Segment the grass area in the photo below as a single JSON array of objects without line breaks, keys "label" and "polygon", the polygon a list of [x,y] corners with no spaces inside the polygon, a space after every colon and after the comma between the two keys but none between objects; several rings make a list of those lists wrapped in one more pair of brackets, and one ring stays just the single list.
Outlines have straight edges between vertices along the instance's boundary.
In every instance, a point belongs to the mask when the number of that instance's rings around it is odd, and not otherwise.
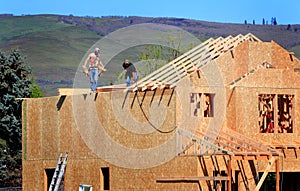
[{"label": "grass area", "polygon": [[[31,66],[34,75],[45,95],[57,95],[57,87],[53,88],[54,85],[70,86],[70,84],[60,84],[55,82],[62,80],[71,81],[82,58],[91,45],[100,39],[100,36],[86,28],[58,22],[57,16],[48,15],[42,16],[10,17],[0,17],[0,36],[4,36],[0,40],[0,49],[4,51],[8,51],[11,49],[19,49],[26,58],[26,62]],[[41,84],[39,79],[45,80],[53,82],[52,86],[47,84]]]},{"label": "grass area", "polygon": [[68,26],[65,24],[56,22],[56,18],[58,18],[54,16],[52,17],[32,16],[29,16],[25,17],[0,17],[0,36],[2,36],[1,40],[1,44],[5,44],[14,39],[17,39],[31,35],[31,34],[43,32],[53,30],[51,31],[59,30],[62,28]]}]

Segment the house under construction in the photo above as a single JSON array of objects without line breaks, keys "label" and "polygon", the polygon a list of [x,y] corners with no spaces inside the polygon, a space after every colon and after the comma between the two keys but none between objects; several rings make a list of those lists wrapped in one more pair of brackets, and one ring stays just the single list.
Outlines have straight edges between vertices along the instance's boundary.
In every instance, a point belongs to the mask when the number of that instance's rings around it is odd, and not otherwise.
[{"label": "house under construction", "polygon": [[[263,42],[252,34],[211,38],[142,79],[129,88],[121,87],[99,87],[96,94],[74,89],[59,89],[59,96],[23,99],[23,124],[22,128],[23,158],[23,191],[46,191],[55,186],[63,186],[65,191],[84,190],[115,190],[119,191],[170,190],[246,191],[251,190],[300,190],[300,129],[300,62],[297,58],[274,41]],[[62,162],[60,167],[64,167],[61,176],[57,172],[59,155]],[[54,175],[62,179],[56,185],[52,182]]]}]

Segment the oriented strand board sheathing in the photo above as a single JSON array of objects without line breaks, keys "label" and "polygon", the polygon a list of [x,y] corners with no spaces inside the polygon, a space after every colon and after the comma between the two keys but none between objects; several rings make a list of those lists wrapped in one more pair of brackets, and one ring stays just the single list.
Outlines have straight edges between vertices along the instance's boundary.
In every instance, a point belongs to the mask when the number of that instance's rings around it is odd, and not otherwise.
[{"label": "oriented strand board sheathing", "polygon": [[[64,184],[66,191],[78,190],[79,184],[86,184],[93,185],[93,190],[97,191],[104,190],[102,168],[109,168],[109,180],[110,190],[124,191],[165,190],[212,190],[215,184],[220,190],[221,184],[211,178],[215,176],[227,177],[228,162],[231,158],[232,178],[233,186],[239,190],[253,190],[258,182],[258,173],[265,171],[270,156],[260,154],[268,145],[278,148],[278,152],[284,151],[284,157],[280,157],[280,172],[300,172],[299,142],[300,110],[300,72],[294,72],[294,68],[299,66],[299,61],[295,56],[291,62],[290,53],[274,42],[261,42],[257,40],[249,39],[229,50],[215,53],[219,56],[209,61],[207,65],[199,70],[188,72],[188,75],[176,83],[176,89],[161,89],[153,83],[154,91],[144,89],[126,94],[125,90],[103,91],[96,94],[85,92],[76,92],[74,96],[69,90],[64,90],[66,95],[45,98],[27,99],[23,101],[23,191],[46,190],[47,177],[44,169],[54,169],[60,152],[69,152]],[[236,155],[231,157],[227,155],[178,156],[173,153],[177,145],[153,153],[152,157],[137,156],[129,161],[127,157],[132,150],[149,150],[167,143],[176,133],[176,129],[180,128],[194,132],[199,137],[209,137],[213,134],[206,135],[202,133],[212,124],[216,127],[217,122],[221,123],[222,131],[217,131],[215,146],[222,143],[225,149],[231,149]],[[258,97],[262,94],[281,94],[294,95],[293,108],[294,133],[260,133],[258,103]],[[203,113],[205,105],[204,97],[199,104],[199,115],[195,116],[192,111],[193,104],[191,94],[216,94],[220,92],[224,94],[225,106],[225,117],[223,122],[214,117],[204,117]],[[129,150],[118,153],[114,150],[116,145]],[[136,168],[157,161],[161,162],[146,168]],[[275,67],[269,69],[261,65],[265,61]],[[215,111],[221,108],[217,100],[213,103]],[[171,153],[175,155],[166,161],[159,161]],[[197,182],[189,180],[189,178],[210,179]],[[243,153],[238,153],[239,149],[251,145]],[[271,166],[270,172],[275,172],[275,167]],[[217,90],[221,85],[225,92]],[[200,56],[192,52],[191,57]],[[264,144],[256,151],[260,142]],[[128,162],[121,165],[117,162]],[[161,178],[168,181],[157,181]],[[293,180],[285,180],[292,184]],[[217,39],[216,43],[222,44]]]},{"label": "oriented strand board sheathing", "polygon": [[[24,122],[26,121],[26,127],[30,127],[26,129],[26,132],[23,131],[23,136],[27,136],[24,138],[22,139],[27,141],[23,141],[23,146],[24,150],[23,155],[26,156],[26,160],[29,160],[35,158],[42,158],[42,147],[41,143],[42,137],[41,120],[42,121],[40,109],[42,107],[41,100],[42,99],[34,99],[36,100],[31,100],[33,104],[26,104],[26,114],[27,118]],[[25,103],[28,100],[24,100]]]},{"label": "oriented strand board sheathing", "polygon": [[235,79],[241,76],[246,73],[251,69],[252,69],[251,65],[249,65],[249,55],[250,51],[249,48],[250,44],[258,44],[262,42],[253,42],[245,41],[245,42],[236,47],[232,52],[233,56],[234,66],[232,67],[232,71],[234,75],[234,79]]},{"label": "oriented strand board sheathing", "polygon": [[249,69],[255,68],[258,65],[260,65],[264,63],[264,62],[268,62],[269,64],[273,64],[273,54],[272,43],[268,42],[259,42],[257,43],[249,43],[249,50],[248,57],[249,61],[248,66],[249,64]]},{"label": "oriented strand board sheathing", "polygon": [[293,70],[293,62],[298,62],[296,61],[299,59],[296,59],[293,61],[290,59],[290,55],[288,51],[283,48],[278,44],[276,42],[272,41],[271,44],[272,42],[272,61],[271,63],[277,68],[285,69],[289,69]]}]

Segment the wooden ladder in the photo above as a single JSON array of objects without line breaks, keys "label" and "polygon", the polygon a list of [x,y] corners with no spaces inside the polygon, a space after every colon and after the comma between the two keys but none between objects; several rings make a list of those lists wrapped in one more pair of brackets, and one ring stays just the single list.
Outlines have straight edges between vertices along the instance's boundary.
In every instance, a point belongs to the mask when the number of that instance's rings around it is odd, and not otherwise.
[{"label": "wooden ladder", "polygon": [[66,165],[67,161],[68,154],[67,152],[63,158],[63,153],[60,153],[56,168],[52,178],[51,184],[50,185],[48,191],[58,191],[60,187],[60,184],[64,175]]}]

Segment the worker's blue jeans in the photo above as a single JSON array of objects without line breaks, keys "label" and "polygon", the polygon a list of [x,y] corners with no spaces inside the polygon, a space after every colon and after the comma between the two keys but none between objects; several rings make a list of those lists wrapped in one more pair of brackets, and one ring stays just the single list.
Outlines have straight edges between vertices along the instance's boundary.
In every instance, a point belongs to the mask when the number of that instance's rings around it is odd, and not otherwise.
[{"label": "worker's blue jeans", "polygon": [[[133,77],[128,75],[126,78],[126,83],[128,88],[131,84],[131,78]],[[137,72],[134,72],[134,82],[136,82],[138,77],[137,74]]]},{"label": "worker's blue jeans", "polygon": [[98,69],[90,69],[90,78],[91,90],[94,91],[96,90],[98,83]]}]

